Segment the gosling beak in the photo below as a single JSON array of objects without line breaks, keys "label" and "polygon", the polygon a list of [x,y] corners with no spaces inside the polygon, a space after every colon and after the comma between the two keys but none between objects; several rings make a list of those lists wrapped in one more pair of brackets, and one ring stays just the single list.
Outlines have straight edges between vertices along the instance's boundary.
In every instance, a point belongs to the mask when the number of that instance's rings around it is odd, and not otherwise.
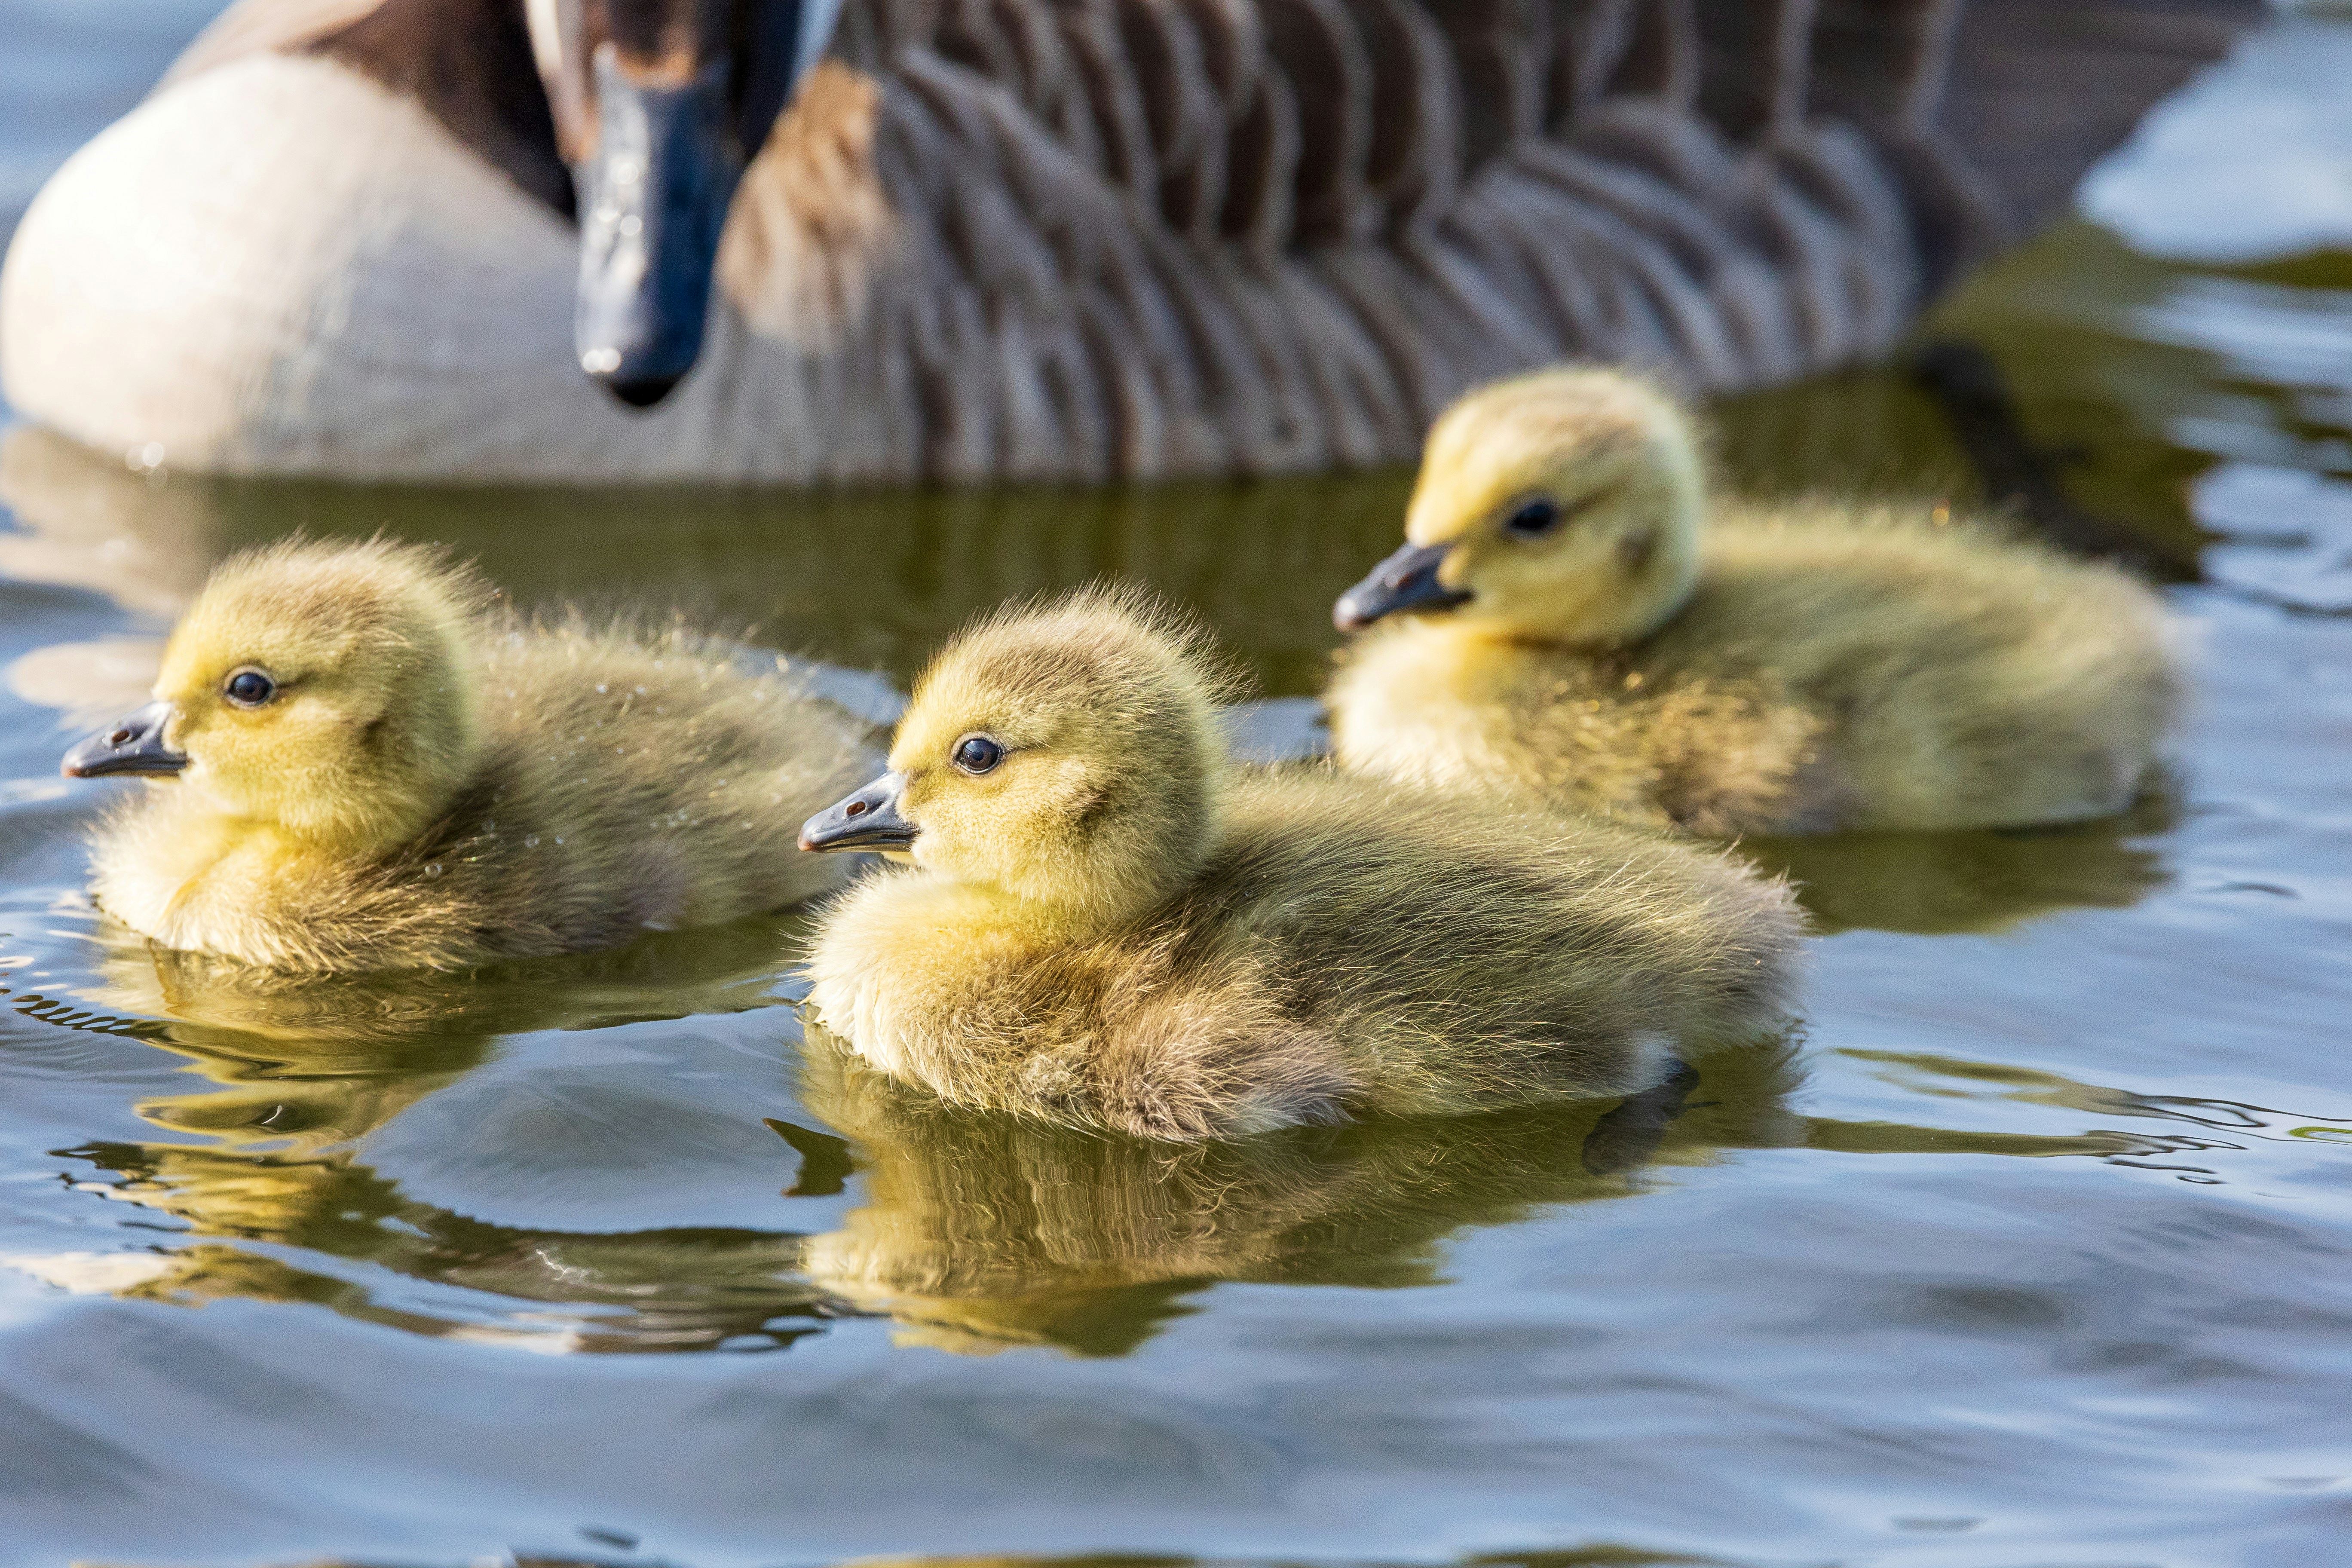
[{"label": "gosling beak", "polygon": [[1357,631],[1393,614],[1441,610],[1461,605],[1473,597],[1469,593],[1446,587],[1439,581],[1439,569],[1450,552],[1450,545],[1421,545],[1408,542],[1384,560],[1335,602],[1333,622],[1342,631]]},{"label": "gosling beak", "polygon": [[898,814],[906,781],[905,774],[893,771],[807,820],[799,834],[799,848],[811,852],[907,849],[914,844],[918,828]]},{"label": "gosling beak", "polygon": [[67,777],[93,777],[118,774],[174,775],[185,769],[190,759],[167,745],[164,736],[175,711],[171,702],[159,700],[134,710],[108,730],[90,735],[73,746],[62,759],[61,772]]},{"label": "gosling beak", "polygon": [[583,370],[621,402],[640,409],[660,402],[693,366],[702,347],[720,234],[744,162],[728,102],[728,65],[723,57],[685,81],[650,79],[624,64],[612,44],[600,45],[593,61],[599,126],[595,150],[574,171],[580,193],[580,268],[576,297],[575,345]]}]

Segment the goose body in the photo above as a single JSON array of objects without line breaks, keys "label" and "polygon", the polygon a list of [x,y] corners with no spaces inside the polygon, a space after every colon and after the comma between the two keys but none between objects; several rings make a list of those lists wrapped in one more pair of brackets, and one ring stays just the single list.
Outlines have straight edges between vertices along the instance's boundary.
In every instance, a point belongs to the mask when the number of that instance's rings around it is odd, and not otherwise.
[{"label": "goose body", "polygon": [[1343,625],[1381,621],[1346,652],[1328,695],[1336,757],[1350,771],[1423,786],[1482,788],[1657,828],[1723,836],[1874,828],[1980,828],[2084,819],[2122,811],[2144,787],[2181,695],[2173,630],[2158,598],[2114,567],[2070,560],[1933,511],[1801,502],[1776,508],[1706,503],[1689,417],[1662,393],[1615,373],[1565,370],[1506,382],[1468,396],[1434,428],[1401,551],[1340,602]]},{"label": "goose body", "polygon": [[93,891],[102,909],[161,945],[298,973],[444,968],[615,946],[649,930],[721,921],[803,900],[834,883],[833,868],[791,852],[796,823],[867,766],[859,725],[782,674],[746,668],[721,645],[684,631],[571,620],[537,625],[488,607],[478,584],[415,548],[374,544],[278,546],[226,563],[173,632],[152,704],[68,753],[69,774],[155,774],[101,822],[94,846]]},{"label": "goose body", "polygon": [[[1954,269],[2061,206],[2075,174],[2261,6],[2252,0],[2184,0],[2160,29],[2123,1],[1904,0],[1879,7],[1691,0],[845,0],[825,58],[818,0],[619,0],[572,8],[505,0],[241,0],[140,108],[79,153],[46,187],[16,233],[0,286],[0,377],[15,407],[95,447],[182,469],[396,479],[977,479],[1265,471],[1404,459],[1447,400],[1479,380],[1575,353],[1667,366],[1705,390],[1775,383],[1880,352]],[[679,120],[629,39],[667,21],[696,34],[688,75],[717,96],[702,153],[667,152]],[[1995,108],[2023,90],[2049,102],[2030,126]],[[694,221],[660,228],[677,194]],[[729,37],[782,40],[728,53]]]},{"label": "goose body", "polygon": [[1672,1040],[1751,1032],[1780,1016],[1800,931],[1786,890],[1716,857],[1601,826],[1496,810],[1470,798],[1420,795],[1317,770],[1237,771],[1221,757],[1206,672],[1181,633],[1129,601],[1092,596],[985,623],[950,645],[929,670],[893,742],[891,775],[811,822],[803,845],[894,847],[913,863],[862,881],[825,909],[812,948],[810,1007],[869,1062],[953,1102],[1155,1137],[1186,1139],[1341,1120],[1356,1110],[1442,1113],[1584,1093],[1626,1093],[1654,1079]]}]

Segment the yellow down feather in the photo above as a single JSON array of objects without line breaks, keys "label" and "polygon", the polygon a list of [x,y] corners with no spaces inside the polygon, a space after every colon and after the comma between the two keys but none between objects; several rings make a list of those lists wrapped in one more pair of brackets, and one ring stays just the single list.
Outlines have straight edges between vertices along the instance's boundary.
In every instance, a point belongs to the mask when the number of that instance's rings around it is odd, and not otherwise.
[{"label": "yellow down feather", "polygon": [[[1628,1092],[1655,1075],[1672,1039],[1752,1031],[1773,1022],[1788,999],[1800,931],[1788,893],[1717,857],[1614,829],[1346,778],[1326,769],[1251,770],[1228,763],[1215,719],[1221,682],[1193,628],[1136,596],[1097,591],[982,621],[943,649],[919,683],[890,751],[902,815],[917,830],[905,867],[881,869],[823,911],[811,952],[812,1009],[870,1062],[957,1103],[1181,1140],[1340,1120],[1358,1110],[1449,1112],[1573,1094]],[[1003,761],[975,777],[950,762],[959,742],[977,733],[1003,746]]]},{"label": "yellow down feather", "polygon": [[[103,819],[94,840],[94,894],[104,910],[162,944],[299,972],[456,966],[616,945],[645,931],[722,921],[808,898],[836,881],[841,868],[793,853],[798,822],[870,766],[858,723],[724,645],[683,629],[563,618],[540,624],[495,608],[486,585],[431,551],[377,541],[360,544],[291,542],[232,558],[215,572],[171,637],[154,695],[173,706],[166,740],[189,761],[178,776],[152,779]],[[276,690],[260,707],[240,708],[224,688],[244,669],[264,670]]]},{"label": "yellow down feather", "polygon": [[[1336,756],[1347,770],[1403,784],[1477,789],[1703,835],[1995,826],[2092,818],[2122,810],[2141,792],[2181,697],[2173,632],[2159,599],[2114,567],[2072,561],[1937,510],[1813,501],[1765,506],[1708,501],[1691,416],[1658,389],[1618,372],[1570,368],[1506,380],[1465,397],[1433,429],[1406,523],[1412,543],[1444,550],[1438,583],[1466,598],[1453,606],[1391,617],[1346,648],[1328,694]],[[1530,537],[1507,526],[1531,501],[1549,508],[1556,524]]]}]

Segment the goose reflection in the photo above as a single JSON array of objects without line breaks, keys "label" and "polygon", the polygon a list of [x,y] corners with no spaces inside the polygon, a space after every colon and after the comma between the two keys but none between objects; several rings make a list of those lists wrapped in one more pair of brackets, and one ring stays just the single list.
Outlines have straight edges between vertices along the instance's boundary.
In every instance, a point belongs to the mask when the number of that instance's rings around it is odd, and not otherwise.
[{"label": "goose reflection", "polygon": [[89,1186],[173,1217],[187,1240],[153,1252],[42,1270],[58,1282],[188,1305],[233,1297],[320,1304],[345,1315],[425,1334],[588,1352],[777,1348],[817,1329],[839,1306],[797,1274],[799,1237],[791,1232],[709,1226],[589,1234],[507,1226],[422,1203],[355,1156],[354,1143],[476,1068],[501,1035],[770,1006],[794,916],[654,938],[609,955],[503,966],[465,976],[404,976],[302,983],[155,949],[113,930],[93,988],[75,1026],[136,1035],[184,1058],[200,1089],[142,1099],[133,1109],[160,1135],[135,1142],[98,1142],[69,1152],[97,1168]]},{"label": "goose reflection", "polygon": [[[1203,481],[1102,489],[1018,486],[980,490],[439,488],[142,475],[39,428],[19,426],[0,433],[0,498],[23,526],[0,535],[0,578],[95,591],[163,630],[226,554],[299,531],[331,540],[376,535],[446,544],[527,604],[619,594],[634,601],[688,604],[705,624],[757,624],[780,646],[808,648],[839,664],[911,676],[934,645],[981,607],[1112,573],[1146,579],[1199,608],[1252,660],[1271,689],[1306,692],[1319,683],[1328,644],[1328,600],[1394,530],[1412,476],[1395,471],[1242,483]],[[48,684],[20,693],[48,707],[70,704],[83,664],[55,663]]]}]

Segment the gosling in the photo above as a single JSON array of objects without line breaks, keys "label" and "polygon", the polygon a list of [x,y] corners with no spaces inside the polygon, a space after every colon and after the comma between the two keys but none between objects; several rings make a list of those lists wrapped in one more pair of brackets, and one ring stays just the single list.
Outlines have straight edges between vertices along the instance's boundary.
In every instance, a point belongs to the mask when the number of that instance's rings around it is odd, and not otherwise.
[{"label": "gosling", "polygon": [[1355,1112],[1449,1113],[1549,1098],[1634,1091],[1665,1070],[1669,1041],[1754,1033],[1782,1016],[1801,931],[1789,893],[1720,858],[1613,828],[1391,789],[1320,768],[1249,771],[1228,763],[1215,716],[1225,686],[1197,627],[1134,594],[1097,590],[984,620],[948,645],[919,682],[881,778],[808,822],[803,849],[879,849],[896,860],[823,910],[812,942],[809,1004],[820,1022],[877,1067],[956,1103],[1174,1141],[1342,1121]]},{"label": "gosling", "polygon": [[1433,426],[1407,516],[1407,543],[1339,600],[1334,618],[1344,631],[1383,624],[1346,650],[1327,696],[1335,755],[1348,771],[1422,785],[1490,788],[1648,827],[1716,836],[1860,829],[1998,827],[2093,818],[2122,811],[2142,792],[2181,695],[2169,617],[2155,595],[2110,566],[2072,562],[1974,525],[1822,503],[1718,515],[1710,529],[1699,444],[1685,409],[1654,387],[1613,371],[1565,368],[1504,381],[1466,395]]},{"label": "gosling", "polygon": [[71,749],[62,765],[68,776],[142,775],[149,786],[103,817],[94,837],[94,897],[108,913],[165,947],[302,973],[447,968],[616,946],[646,931],[726,921],[809,898],[838,879],[789,850],[800,818],[871,770],[862,725],[804,692],[778,668],[756,671],[721,643],[688,632],[566,619],[539,624],[497,609],[486,584],[435,551],[378,541],[365,543],[289,542],[232,558],[214,573],[169,640],[152,703]]}]

